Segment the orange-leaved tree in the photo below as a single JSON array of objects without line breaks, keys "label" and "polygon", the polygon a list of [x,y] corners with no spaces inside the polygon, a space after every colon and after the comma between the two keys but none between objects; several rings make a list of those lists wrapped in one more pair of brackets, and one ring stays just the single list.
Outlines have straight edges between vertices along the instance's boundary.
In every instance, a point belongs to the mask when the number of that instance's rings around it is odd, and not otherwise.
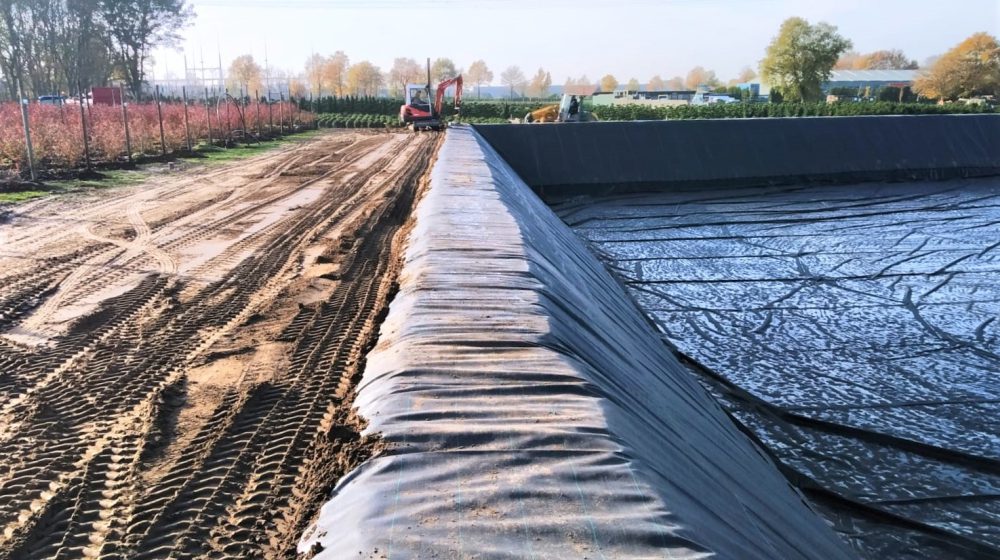
[{"label": "orange-leaved tree", "polygon": [[942,56],[916,80],[914,88],[921,96],[934,99],[952,99],[985,95],[1000,95],[1000,45],[996,37],[981,31],[971,36]]}]

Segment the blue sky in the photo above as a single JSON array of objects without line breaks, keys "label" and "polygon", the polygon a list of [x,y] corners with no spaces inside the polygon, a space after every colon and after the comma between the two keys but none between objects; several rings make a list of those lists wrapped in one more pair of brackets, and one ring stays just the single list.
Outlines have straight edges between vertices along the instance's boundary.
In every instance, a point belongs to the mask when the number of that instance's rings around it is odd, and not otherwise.
[{"label": "blue sky", "polygon": [[978,30],[1000,35],[1000,0],[836,0],[817,2],[782,0],[240,0],[193,0],[197,18],[183,34],[181,50],[156,51],[156,77],[182,76],[185,53],[193,66],[203,54],[207,65],[214,65],[220,49],[224,67],[233,57],[249,52],[263,63],[266,44],[270,66],[298,74],[310,53],[328,54],[343,49],[353,61],[369,60],[386,70],[398,55],[420,59],[450,56],[461,68],[482,57],[498,77],[502,69],[517,64],[529,75],[541,67],[551,72],[555,83],[584,74],[594,80],[609,72],[623,82],[634,76],[643,82],[656,73],[667,79],[698,65],[714,70],[723,81],[735,76],[743,66],[755,67],[784,18],[795,16],[832,23],[863,52],[897,47],[919,61],[943,52]]}]

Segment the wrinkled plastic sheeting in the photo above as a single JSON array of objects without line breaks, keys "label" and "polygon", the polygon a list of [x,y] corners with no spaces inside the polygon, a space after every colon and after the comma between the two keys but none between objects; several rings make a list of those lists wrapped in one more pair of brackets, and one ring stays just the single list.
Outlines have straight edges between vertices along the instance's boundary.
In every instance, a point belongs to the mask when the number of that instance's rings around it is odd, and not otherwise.
[{"label": "wrinkled plastic sheeting", "polygon": [[1000,558],[1000,328],[1000,177],[931,182],[697,190],[574,200],[554,209],[602,254],[671,344],[712,373],[704,379],[730,413],[756,435],[801,482],[839,498],[828,507],[836,528],[869,558]]},{"label": "wrinkled plastic sheeting", "polygon": [[343,479],[300,545],[301,551],[322,549],[317,558],[706,558],[849,558],[851,553],[828,527],[667,350],[625,292],[568,227],[557,218],[472,128],[451,128],[434,167],[430,189],[418,209],[397,296],[368,361],[356,402],[372,433],[381,433],[389,449]]},{"label": "wrinkled plastic sheeting", "polygon": [[1000,172],[1000,115],[977,115],[882,116],[742,119],[585,123],[561,125],[477,125],[477,129],[526,182],[546,198],[662,189],[666,187],[699,185],[715,191],[724,186],[797,183],[821,181],[853,182],[883,180],[940,179],[987,175]]}]

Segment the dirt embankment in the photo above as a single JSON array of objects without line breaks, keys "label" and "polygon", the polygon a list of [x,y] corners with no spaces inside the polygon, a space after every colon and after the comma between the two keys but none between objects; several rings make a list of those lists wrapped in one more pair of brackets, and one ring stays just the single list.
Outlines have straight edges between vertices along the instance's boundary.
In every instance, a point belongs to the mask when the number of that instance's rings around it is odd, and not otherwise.
[{"label": "dirt embankment", "polygon": [[285,558],[294,555],[298,537],[340,475],[377,450],[379,441],[359,435],[363,423],[352,413],[353,388],[394,288],[401,231],[437,142],[433,135],[330,133],[310,142],[234,165],[93,196],[63,197],[19,205],[0,230],[0,558],[145,558],[234,557]]}]

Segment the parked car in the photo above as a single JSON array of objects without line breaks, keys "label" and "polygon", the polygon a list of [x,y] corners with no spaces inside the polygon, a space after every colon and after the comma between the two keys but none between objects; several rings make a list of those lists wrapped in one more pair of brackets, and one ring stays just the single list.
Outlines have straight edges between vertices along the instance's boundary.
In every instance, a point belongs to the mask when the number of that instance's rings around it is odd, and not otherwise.
[{"label": "parked car", "polygon": [[38,103],[44,105],[52,105],[57,106],[65,104],[66,101],[64,97],[59,95],[43,95],[38,97]]}]

